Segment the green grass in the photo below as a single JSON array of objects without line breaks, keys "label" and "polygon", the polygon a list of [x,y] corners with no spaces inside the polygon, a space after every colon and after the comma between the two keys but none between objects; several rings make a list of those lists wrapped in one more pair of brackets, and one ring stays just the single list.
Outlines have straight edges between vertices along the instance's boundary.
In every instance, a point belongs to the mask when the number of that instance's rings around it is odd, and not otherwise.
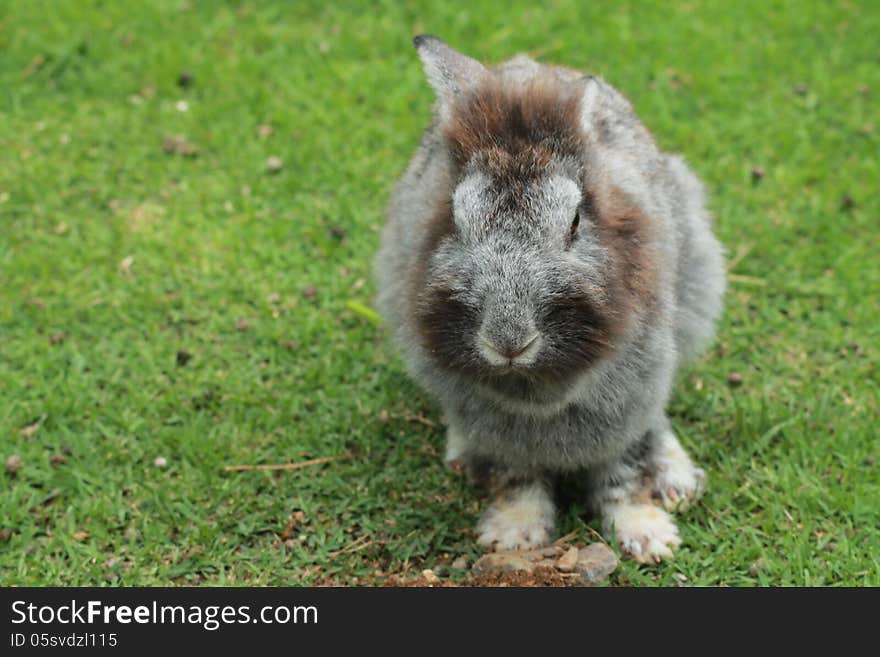
[{"label": "green grass", "polygon": [[[443,434],[437,407],[408,381],[384,331],[367,312],[376,291],[369,272],[390,188],[405,166],[429,117],[432,99],[409,39],[427,30],[485,61],[498,61],[519,52],[602,74],[625,93],[664,148],[682,152],[707,183],[719,234],[735,264],[717,347],[679,380],[669,411],[684,443],[710,474],[710,487],[702,502],[680,521],[685,545],[673,561],[653,568],[624,562],[610,583],[712,585],[880,585],[880,492],[878,422],[880,179],[880,10],[875,2],[550,2],[471,3],[461,11],[443,3],[169,2],[6,2],[0,10],[0,454],[23,459],[16,476],[0,472],[0,584],[266,584],[353,583],[375,572],[415,573],[442,560],[479,554],[471,530],[485,499],[441,466]],[[282,463],[343,454],[352,458],[290,472],[223,472],[224,465]],[[198,158],[165,153],[162,140],[180,133],[199,148]],[[587,536],[596,525],[571,508],[558,529]],[[289,516],[299,510],[303,521],[281,542]],[[269,156],[283,158],[281,171],[266,171]],[[186,89],[177,84],[184,69],[195,78]],[[742,386],[727,384],[731,372],[742,374]],[[433,425],[405,419],[421,412]],[[193,357],[178,365],[180,349]]]}]

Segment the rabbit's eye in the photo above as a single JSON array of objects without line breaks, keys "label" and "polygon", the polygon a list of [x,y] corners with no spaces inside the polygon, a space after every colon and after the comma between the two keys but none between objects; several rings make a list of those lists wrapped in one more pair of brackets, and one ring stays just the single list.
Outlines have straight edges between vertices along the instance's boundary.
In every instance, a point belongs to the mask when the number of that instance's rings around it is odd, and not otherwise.
[{"label": "rabbit's eye", "polygon": [[580,210],[578,209],[575,214],[571,225],[568,240],[569,245],[575,240],[580,220]]}]

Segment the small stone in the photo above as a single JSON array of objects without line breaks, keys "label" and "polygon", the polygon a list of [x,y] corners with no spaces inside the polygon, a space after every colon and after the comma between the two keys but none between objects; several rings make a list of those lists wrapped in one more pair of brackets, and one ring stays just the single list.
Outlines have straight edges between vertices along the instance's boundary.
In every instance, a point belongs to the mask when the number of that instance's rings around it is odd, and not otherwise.
[{"label": "small stone", "polygon": [[66,339],[67,335],[64,331],[57,331],[50,334],[49,339],[49,343],[53,345],[63,344]]},{"label": "small stone", "polygon": [[834,552],[838,547],[838,543],[832,541],[828,543],[821,549],[826,552]]},{"label": "small stone", "polygon": [[61,454],[53,454],[49,460],[51,465],[55,466],[64,464],[68,461],[67,457]]},{"label": "small stone", "polygon": [[177,85],[182,88],[187,88],[191,86],[195,80],[194,75],[190,71],[184,70],[179,73],[177,80]]},{"label": "small stone", "polygon": [[435,583],[439,582],[439,578],[432,569],[427,569],[422,571],[422,577],[429,583]]},{"label": "small stone", "polygon": [[123,535],[126,540],[133,541],[140,539],[140,532],[136,529],[132,527],[128,527],[125,531]]},{"label": "small stone", "polygon": [[106,570],[112,569],[118,563],[118,559],[115,557],[111,557],[102,564],[102,567]]},{"label": "small stone", "polygon": [[192,354],[186,350],[182,349],[176,352],[176,362],[178,366],[185,366],[192,358]]},{"label": "small stone", "polygon": [[245,318],[240,318],[236,320],[235,325],[236,330],[241,331],[245,331],[249,328],[249,324]]},{"label": "small stone", "polygon": [[299,347],[299,343],[297,341],[293,340],[288,340],[285,344],[286,348],[291,351],[295,351]]},{"label": "small stone", "polygon": [[580,576],[580,585],[589,586],[603,581],[615,571],[619,563],[617,557],[609,547],[602,543],[592,543],[579,551],[578,560],[574,569]]},{"label": "small stone", "polygon": [[545,558],[554,558],[560,556],[562,552],[562,548],[558,546],[546,546],[548,547],[541,548],[540,551],[541,556]]},{"label": "small stone", "polygon": [[274,156],[270,156],[266,162],[266,166],[267,170],[271,173],[276,173],[283,168],[283,162],[280,157]]},{"label": "small stone", "polygon": [[743,377],[740,373],[736,372],[731,372],[728,376],[727,380],[728,384],[732,387],[738,387],[742,385],[743,381]]},{"label": "small stone", "polygon": [[794,90],[795,94],[801,96],[805,96],[809,90],[808,86],[804,83],[799,83],[795,85]]},{"label": "small stone", "polygon": [[333,238],[340,241],[345,238],[346,232],[343,226],[335,225],[330,228],[330,233]]},{"label": "small stone", "polygon": [[162,456],[158,456],[153,460],[153,465],[158,468],[165,468],[167,465],[167,459]]},{"label": "small stone", "polygon": [[466,570],[468,567],[468,561],[466,557],[461,556],[457,558],[452,562],[451,567],[454,570]]},{"label": "small stone", "polygon": [[534,569],[534,564],[516,553],[508,552],[499,552],[486,554],[476,561],[471,570],[475,573],[480,574],[514,572],[520,572],[531,573]]},{"label": "small stone", "polygon": [[444,578],[449,576],[450,570],[449,566],[445,564],[437,564],[432,569],[435,575],[440,578]]},{"label": "small stone", "polygon": [[756,166],[751,169],[751,178],[754,183],[760,182],[766,174],[764,167]]},{"label": "small stone", "polygon": [[66,444],[62,444],[60,448],[63,454],[69,455],[72,453],[73,449],[69,444],[65,443]]},{"label": "small stone", "polygon": [[314,299],[317,295],[318,291],[315,286],[308,286],[303,288],[302,292],[304,296],[308,299]]},{"label": "small stone", "polygon": [[20,468],[22,463],[22,460],[20,456],[15,454],[8,457],[6,461],[6,469],[9,474],[15,476]]},{"label": "small stone", "polygon": [[175,108],[180,112],[188,112],[189,108],[188,102],[184,100],[180,100],[175,104]]},{"label": "small stone", "polygon": [[11,529],[7,528],[2,528],[0,531],[0,542],[8,542],[11,538],[13,533]]},{"label": "small stone", "polygon": [[764,570],[764,563],[763,558],[759,558],[759,559],[752,563],[749,568],[749,572],[752,577],[757,577],[760,571]]},{"label": "small stone", "polygon": [[853,197],[848,194],[844,194],[841,198],[840,203],[840,208],[845,211],[851,210],[857,205]]},{"label": "small stone", "polygon": [[579,558],[579,550],[575,547],[570,547],[556,562],[556,568],[562,572],[571,572],[574,570]]},{"label": "small stone", "polygon": [[262,124],[258,126],[257,133],[259,137],[264,138],[271,136],[273,133],[273,129],[271,125],[266,124]]},{"label": "small stone", "polygon": [[682,573],[674,573],[673,576],[674,579],[682,584],[687,582],[688,581],[688,577]]}]

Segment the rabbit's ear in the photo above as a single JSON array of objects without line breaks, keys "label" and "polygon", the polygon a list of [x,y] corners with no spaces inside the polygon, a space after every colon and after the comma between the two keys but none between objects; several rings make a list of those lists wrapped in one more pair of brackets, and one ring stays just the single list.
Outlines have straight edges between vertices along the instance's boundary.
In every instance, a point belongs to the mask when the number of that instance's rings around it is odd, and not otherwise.
[{"label": "rabbit's ear", "polygon": [[430,35],[419,35],[414,38],[413,42],[423,63],[424,68],[428,81],[434,90],[440,102],[441,111],[450,104],[454,97],[470,86],[476,84],[486,70],[482,64],[452,49],[440,38]]},{"label": "rabbit's ear", "polygon": [[587,127],[592,125],[601,102],[601,83],[595,76],[587,75],[582,78],[584,87],[581,104],[581,117],[583,125]]}]

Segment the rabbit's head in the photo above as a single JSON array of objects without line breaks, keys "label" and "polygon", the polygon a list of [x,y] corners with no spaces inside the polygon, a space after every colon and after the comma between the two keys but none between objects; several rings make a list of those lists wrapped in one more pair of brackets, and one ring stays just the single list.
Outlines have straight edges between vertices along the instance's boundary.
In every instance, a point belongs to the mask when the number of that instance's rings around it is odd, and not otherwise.
[{"label": "rabbit's head", "polygon": [[650,309],[657,285],[649,219],[604,170],[601,142],[610,138],[611,124],[594,111],[602,83],[568,70],[543,67],[524,57],[492,70],[456,52],[434,37],[417,37],[416,44],[438,98],[437,116],[442,134],[442,147],[451,171],[448,188],[436,191],[436,209],[418,255],[423,264],[412,282],[418,332],[438,366],[471,374],[506,393],[524,395],[536,385],[562,384],[613,352],[635,319]]}]

